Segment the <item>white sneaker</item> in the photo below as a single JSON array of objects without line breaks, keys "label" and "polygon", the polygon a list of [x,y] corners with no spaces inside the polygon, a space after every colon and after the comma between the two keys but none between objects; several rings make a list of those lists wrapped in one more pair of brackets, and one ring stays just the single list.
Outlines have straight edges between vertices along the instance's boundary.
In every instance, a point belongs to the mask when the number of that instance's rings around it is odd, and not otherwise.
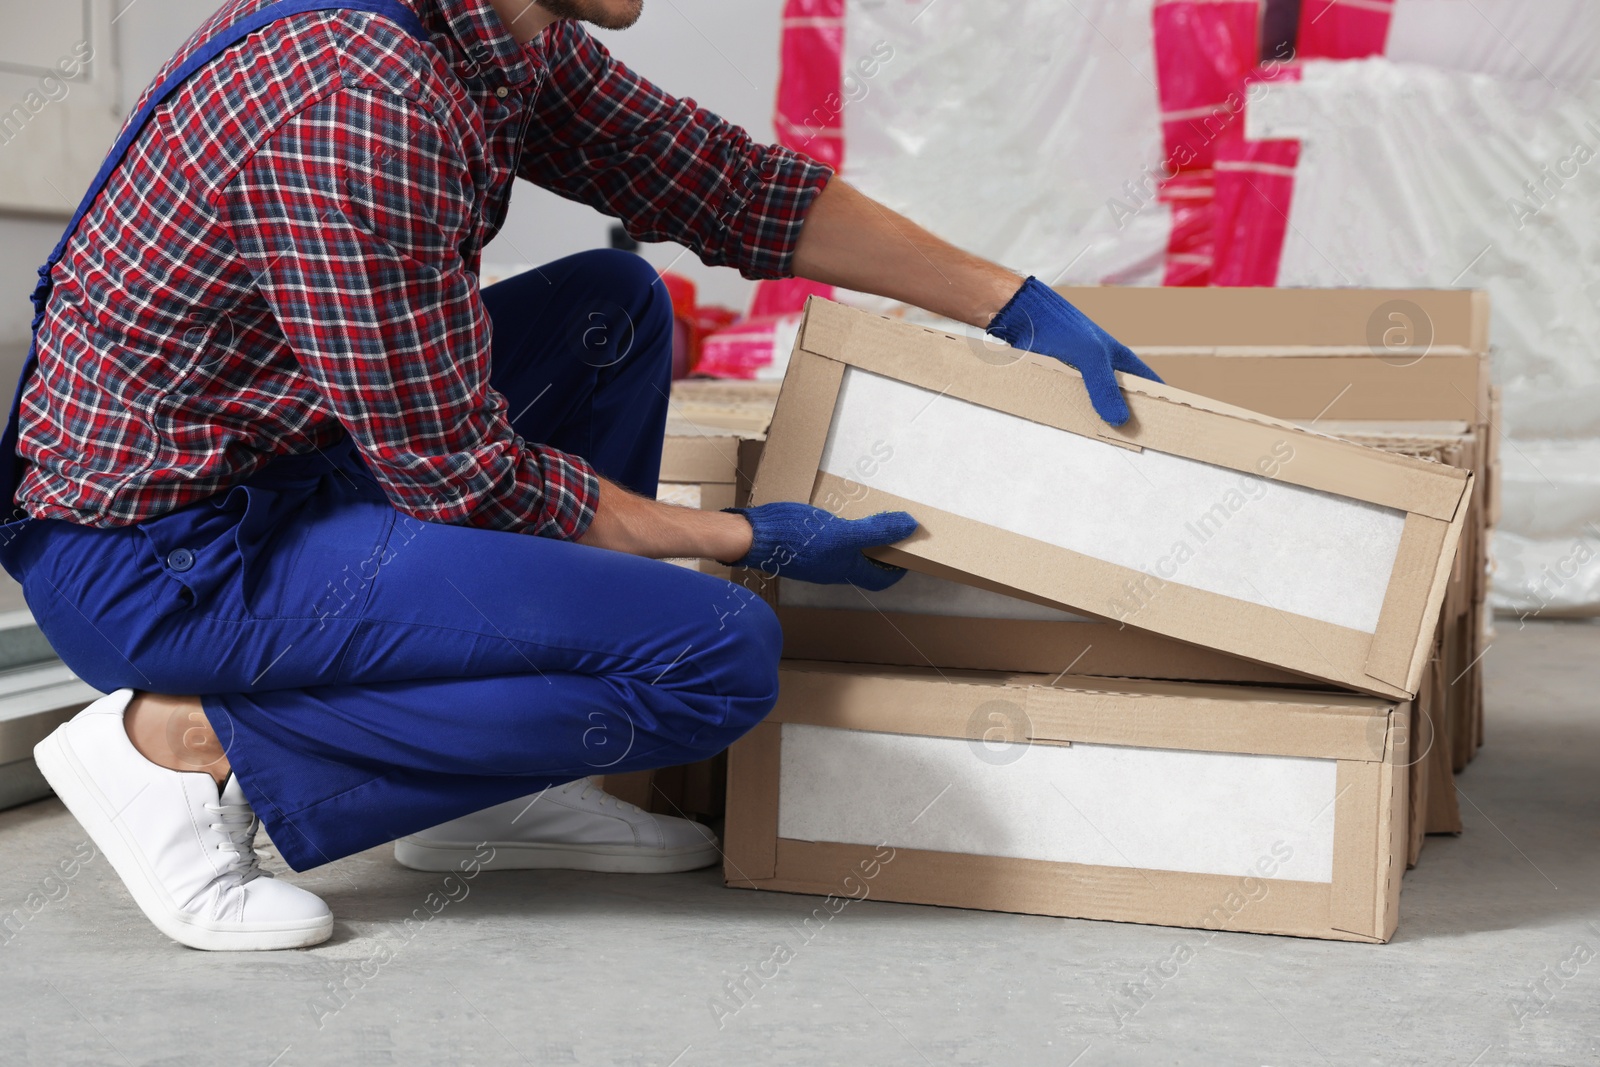
[{"label": "white sneaker", "polygon": [[235,777],[220,791],[210,774],[173,771],[157,766],[138,752],[126,734],[123,717],[134,691],[125,688],[94,702],[39,743],[33,751],[40,771],[121,878],[142,911],[164,934],[189,947],[212,950],[259,950],[304,947],[324,942],[332,932],[332,914],[320,897],[277,879],[259,867],[253,844],[258,822]]},{"label": "white sneaker", "polygon": [[[667,873],[693,870],[715,864],[720,857],[716,836],[708,827],[687,819],[652,814],[608,794],[585,778],[468,815],[396,841],[395,854],[398,863],[415,870],[438,872],[461,870],[463,863],[476,862],[485,869],[567,869],[628,873]],[[494,850],[486,861],[480,850],[485,843]]]}]

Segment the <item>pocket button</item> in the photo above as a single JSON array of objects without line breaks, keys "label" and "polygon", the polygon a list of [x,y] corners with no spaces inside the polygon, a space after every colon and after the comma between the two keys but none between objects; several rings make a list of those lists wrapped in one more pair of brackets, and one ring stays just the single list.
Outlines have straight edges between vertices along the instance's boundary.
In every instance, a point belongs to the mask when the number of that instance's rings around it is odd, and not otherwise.
[{"label": "pocket button", "polygon": [[177,572],[184,572],[189,570],[193,567],[195,560],[194,552],[186,548],[177,548],[167,556],[167,563],[170,569]]}]

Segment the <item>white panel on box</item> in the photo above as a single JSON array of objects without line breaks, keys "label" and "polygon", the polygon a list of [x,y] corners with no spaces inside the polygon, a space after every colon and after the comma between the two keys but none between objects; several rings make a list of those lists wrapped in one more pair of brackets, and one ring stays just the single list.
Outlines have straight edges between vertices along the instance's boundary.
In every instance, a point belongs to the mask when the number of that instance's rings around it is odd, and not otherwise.
[{"label": "white panel on box", "polygon": [[785,607],[816,608],[837,610],[876,611],[937,616],[1034,621],[1091,621],[1081,616],[973,586],[969,586],[917,572],[910,572],[887,590],[872,592],[848,585],[821,585],[787,580],[779,584],[778,602]]},{"label": "white panel on box", "polygon": [[1322,883],[1332,882],[1337,760],[1096,745],[997,744],[964,739],[864,732],[785,722],[782,727],[778,833],[780,838],[892,847],[1010,858],[1230,876],[1272,877]]},{"label": "white panel on box", "polygon": [[[851,367],[845,371],[821,465],[823,470],[894,495],[1176,583],[1368,633],[1376,629],[1404,525],[1403,512],[1151,450],[1135,452]],[[1292,445],[1286,455],[1261,457],[1292,465]]]}]

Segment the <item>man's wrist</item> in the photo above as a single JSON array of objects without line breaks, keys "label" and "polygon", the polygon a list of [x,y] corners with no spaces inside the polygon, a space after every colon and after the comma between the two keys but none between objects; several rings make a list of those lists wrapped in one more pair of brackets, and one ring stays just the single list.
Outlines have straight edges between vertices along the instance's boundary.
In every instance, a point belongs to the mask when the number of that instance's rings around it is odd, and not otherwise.
[{"label": "man's wrist", "polygon": [[973,324],[986,330],[990,328],[1005,309],[1009,307],[1023,290],[1029,280],[1003,268],[998,268],[1000,273],[993,276],[981,304],[981,309]]},{"label": "man's wrist", "polygon": [[754,533],[752,525],[742,512],[730,510],[706,514],[715,516],[716,522],[713,535],[716,542],[705,558],[731,565],[743,559],[750,554],[753,544]]},{"label": "man's wrist", "polygon": [[680,507],[639,496],[601,478],[601,489],[593,521],[579,543],[652,558],[702,558],[723,561],[740,559],[749,553],[754,534],[748,521],[739,514]]}]

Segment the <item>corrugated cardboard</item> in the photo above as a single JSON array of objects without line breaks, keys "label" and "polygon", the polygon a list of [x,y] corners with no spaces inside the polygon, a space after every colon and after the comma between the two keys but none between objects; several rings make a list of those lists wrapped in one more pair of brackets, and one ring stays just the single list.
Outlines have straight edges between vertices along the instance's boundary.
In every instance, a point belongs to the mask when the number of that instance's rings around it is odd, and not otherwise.
[{"label": "corrugated cardboard", "polygon": [[[1170,385],[1284,419],[1450,419],[1478,423],[1487,421],[1489,378],[1487,369],[1489,298],[1485,291],[1421,290],[1133,287],[1062,287],[1058,290],[1107,331],[1140,354]],[[1267,364],[1242,357],[1274,356]]]},{"label": "corrugated cardboard", "polygon": [[[1010,351],[1004,360],[968,339],[891,321],[812,298],[784,383],[752,499],[756,503],[784,499],[809,500],[851,518],[886,509],[909,509],[923,525],[906,543],[874,553],[884,560],[960,581],[977,581],[1085,614],[1108,615],[1105,608],[1148,575],[901,498],[819,469],[847,367],[1031,421],[1119,449],[1150,450],[1406,513],[1404,531],[1374,632],[1365,632],[1172,582],[1124,622],[1141,629],[1328,682],[1392,697],[1409,697],[1417,691],[1465,516],[1471,481],[1465,472],[1346,443],[1157,383],[1122,378],[1134,419],[1123,429],[1107,427],[1088,407],[1077,372],[1056,360]],[[1290,441],[1295,461],[1269,470],[1260,460]],[[1142,493],[1132,474],[1119,492]],[[895,463],[915,463],[918,456],[896,456]]]},{"label": "corrugated cardboard", "polygon": [[[772,716],[731,749],[725,875],[729,886],[840,896],[864,894],[882,900],[1363,941],[1388,941],[1397,923],[1399,883],[1406,862],[1408,705],[1348,694],[1314,694],[1261,688],[1104,680],[1091,688],[1052,686],[1049,676],[880,668],[786,661],[780,673],[780,698]],[[1098,863],[1055,862],[984,855],[975,847],[945,851],[779,837],[785,728],[796,725],[870,734],[965,739],[977,751],[992,741],[998,707],[1007,708],[1004,739],[1018,746],[1120,746],[1130,750],[1282,756],[1336,763],[1328,800],[1312,818],[1334,820],[1315,831],[1330,836],[1331,864],[1326,881],[1289,881],[1261,869],[1248,876]],[[984,817],[998,823],[1048,817],[1033,809],[1001,810],[990,803]],[[1174,793],[1169,820],[1183,822],[1184,797]],[[1027,753],[1014,748],[1003,759],[1017,766]],[[912,812],[925,801],[898,797]],[[1249,800],[1272,805],[1279,798],[1252,796]],[[937,796],[909,824],[940,802]],[[1238,903],[1243,885],[1250,903]]]},{"label": "corrugated cardboard", "polygon": [[[1345,435],[1338,421],[1455,420],[1469,425],[1478,442],[1475,456],[1461,464],[1476,473],[1481,499],[1469,517],[1459,554],[1468,594],[1466,613],[1476,632],[1462,657],[1455,637],[1446,657],[1466,670],[1447,689],[1451,703],[1449,747],[1458,766],[1464,766],[1482,743],[1482,679],[1478,660],[1491,619],[1483,604],[1487,594],[1488,534],[1499,518],[1497,387],[1491,384],[1488,361],[1490,300],[1487,292],[1456,290],[1335,290],[1063,287],[1058,290],[1119,339],[1133,347],[1169,384],[1270,415],[1314,425],[1317,430]],[[1444,625],[1456,625],[1447,610]]]},{"label": "corrugated cardboard", "polygon": [[[1428,435],[1467,432],[1477,440],[1465,458],[1444,460],[1473,471],[1480,485],[1458,549],[1458,578],[1465,578],[1465,612],[1476,635],[1462,656],[1457,638],[1445,655],[1466,672],[1449,685],[1449,746],[1459,766],[1470,760],[1482,741],[1482,679],[1478,659],[1491,618],[1483,606],[1487,595],[1488,539],[1499,513],[1497,388],[1491,384],[1488,360],[1490,304],[1487,292],[1453,290],[1064,288],[1058,290],[1144,357],[1172,385],[1223,401],[1383,447],[1370,434]],[[1441,625],[1450,628],[1461,613],[1447,605]]]},{"label": "corrugated cardboard", "polygon": [[[672,386],[656,499],[708,511],[746,505],[777,392],[774,383],[702,381],[680,381]],[[732,578],[728,567],[711,560],[674,560],[678,563],[722,578]]]},{"label": "corrugated cardboard", "polygon": [[[1064,615],[1058,619],[987,617],[940,612],[892,610],[877,606],[882,598],[845,586],[838,607],[786,605],[785,581],[770,579],[755,584],[773,606],[783,627],[785,655],[795,659],[1035,673],[1065,676],[1098,676],[1250,683],[1296,686],[1309,683],[1303,676],[1097,618]],[[905,579],[955,585],[921,574]]]}]

